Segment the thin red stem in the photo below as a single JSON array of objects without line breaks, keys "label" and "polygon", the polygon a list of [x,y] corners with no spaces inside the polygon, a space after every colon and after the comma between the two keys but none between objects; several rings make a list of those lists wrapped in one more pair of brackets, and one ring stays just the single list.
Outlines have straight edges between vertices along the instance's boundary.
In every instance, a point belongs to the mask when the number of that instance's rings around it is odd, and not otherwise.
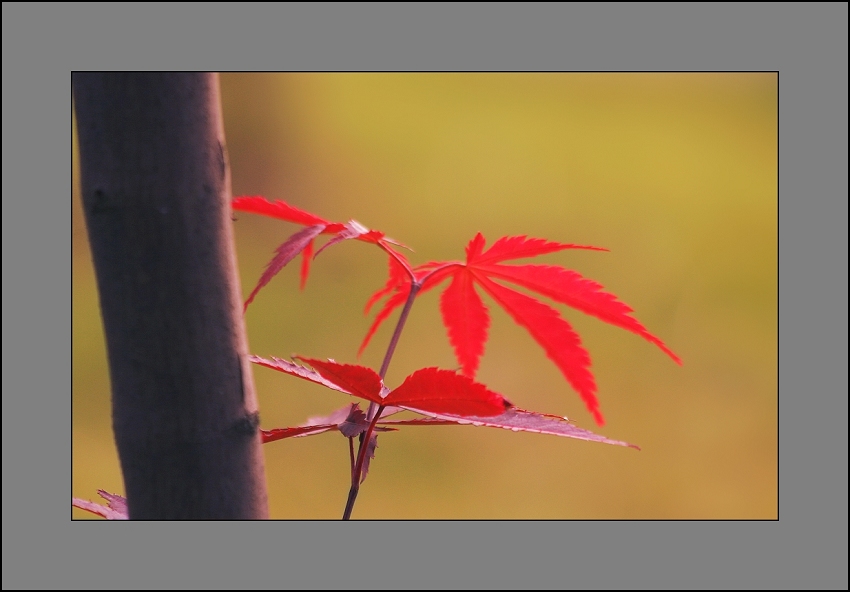
[{"label": "thin red stem", "polygon": [[422,282],[412,281],[410,291],[400,315],[379,372],[382,380],[385,378],[390,363],[404,326],[415,299],[416,295],[422,287]]},{"label": "thin red stem", "polygon": [[358,494],[362,471],[368,449],[368,443],[371,438],[376,424],[380,416],[384,409],[384,405],[380,405],[377,410],[374,417],[371,421],[367,430],[365,433],[365,437],[361,442],[360,448],[356,465],[352,474],[352,480],[348,498],[342,519],[349,520]]},{"label": "thin red stem", "polygon": [[[361,433],[359,440],[359,456],[357,464],[352,472],[352,482],[343,518],[348,521],[359,490],[360,478],[360,473],[362,469],[362,460],[365,455],[374,425],[384,408],[371,401],[367,411],[367,418],[371,423],[367,433]],[[423,285],[416,281],[415,276],[411,283],[410,293],[398,320],[379,373],[382,381],[385,377],[394,352],[405,324],[416,295]]]},{"label": "thin red stem", "polygon": [[353,477],[355,465],[355,455],[354,451],[353,436],[348,438],[349,448],[350,463],[351,473]]},{"label": "thin red stem", "polygon": [[[386,377],[387,372],[402,331],[417,294],[423,285],[419,282],[413,281],[411,284],[410,292],[400,315],[392,336],[386,353],[380,369],[379,374],[382,380]],[[367,411],[367,420],[371,420],[375,411],[376,403],[371,402]],[[361,435],[360,443],[362,447],[363,439]]]},{"label": "thin red stem", "polygon": [[[378,244],[407,271],[411,278],[410,291],[395,328],[379,372],[381,380],[385,378],[390,363],[416,296],[426,281],[436,274],[450,267],[466,265],[461,262],[453,262],[444,264],[430,271],[418,281],[414,272],[404,258],[382,243]],[[352,470],[352,482],[342,520],[349,520],[359,491],[362,470],[368,448],[368,444],[377,421],[384,407],[371,402],[367,411],[367,419],[370,423],[368,430],[360,435],[359,442],[358,459]],[[350,448],[353,456],[353,440],[350,439]]]}]

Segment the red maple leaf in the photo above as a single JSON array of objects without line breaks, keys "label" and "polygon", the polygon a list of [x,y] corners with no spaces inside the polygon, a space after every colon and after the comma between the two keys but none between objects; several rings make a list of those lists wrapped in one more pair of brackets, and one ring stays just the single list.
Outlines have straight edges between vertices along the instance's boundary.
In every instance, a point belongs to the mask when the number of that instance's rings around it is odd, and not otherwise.
[{"label": "red maple leaf", "polygon": [[[234,199],[232,203],[233,209],[272,217],[307,226],[291,236],[276,248],[276,254],[267,265],[256,286],[252,291],[244,304],[245,310],[261,289],[294,258],[300,253],[303,255],[301,271],[301,288],[304,288],[309,273],[310,261],[322,250],[343,240],[354,239],[375,244],[389,253],[391,258],[404,258],[390,248],[389,244],[401,245],[378,231],[370,230],[354,220],[344,223],[331,222],[317,216],[294,207],[280,200],[272,202],[261,196],[242,196]],[[314,241],[321,234],[335,235],[314,256]]]},{"label": "red maple leaf", "polygon": [[[596,396],[596,383],[590,368],[590,356],[581,343],[579,336],[557,310],[538,300],[499,283],[513,283],[639,335],[657,346],[680,365],[682,361],[630,314],[634,311],[614,295],[603,291],[601,285],[573,271],[552,265],[503,265],[504,261],[541,255],[567,249],[607,250],[597,247],[558,243],[524,236],[502,237],[485,251],[485,239],[479,232],[466,247],[466,262],[430,262],[412,269],[413,275],[421,287],[420,294],[451,278],[451,282],[441,296],[440,309],[449,340],[464,374],[474,379],[486,343],[490,321],[487,309],[476,289],[476,285],[491,297],[542,346],[545,352],[581,397],[599,425],[605,423]],[[384,296],[391,295],[378,313],[360,348],[361,354],[382,322],[408,299],[411,284],[398,263],[391,262],[388,283],[369,299],[367,310]]]},{"label": "red maple leaf", "polygon": [[[419,412],[423,417],[399,420],[386,418],[403,409],[399,408],[387,408],[382,414],[374,430],[380,432],[397,431],[393,426],[470,425],[507,429],[516,432],[522,431],[566,437],[588,441],[631,447],[639,450],[638,446],[621,441],[610,439],[574,425],[568,418],[511,407],[499,415],[478,417],[472,416],[463,417],[427,412]],[[368,428],[365,414],[357,404],[350,404],[330,414],[326,423],[325,418],[308,420],[304,425],[293,427],[261,430],[262,442],[267,443],[291,437],[302,437],[337,430],[344,436],[350,438],[358,435]]]},{"label": "red maple leaf", "polygon": [[[613,440],[578,427],[564,417],[523,410],[515,407],[502,397],[468,378],[451,371],[428,368],[414,372],[395,390],[389,391],[371,369],[362,366],[339,364],[331,360],[325,361],[301,358],[317,370],[312,370],[289,361],[276,358],[266,359],[251,355],[250,359],[253,363],[283,372],[341,392],[348,393],[385,406],[375,428],[376,431],[396,431],[394,426],[411,425],[474,425],[555,435],[583,440],[639,448],[623,441]],[[261,431],[263,444],[290,437],[299,437],[337,430],[350,439],[368,430],[369,422],[357,404],[350,404],[326,416],[313,418],[300,426]],[[412,411],[427,417],[399,420],[386,419],[402,410]]]},{"label": "red maple leaf", "polygon": [[[417,410],[422,417],[398,420],[387,418],[404,409],[387,406],[378,421],[374,430],[384,432],[397,430],[392,426],[463,425],[473,425],[547,434],[595,442],[639,448],[635,445],[607,438],[576,426],[564,417],[528,411],[514,407],[506,408],[499,415],[479,416],[459,416],[447,413]],[[302,437],[337,430],[345,437],[352,438],[366,431],[369,423],[358,404],[349,404],[326,416],[312,418],[300,426],[261,431],[263,444],[291,437]],[[342,392],[347,392],[341,385],[333,384],[327,379],[309,369],[287,361],[273,358],[268,360],[254,356],[250,358],[254,363],[285,372]],[[363,384],[356,374],[344,369],[337,369],[335,375],[338,379],[343,373],[352,375],[356,384]],[[360,374],[371,381],[369,372]],[[343,378],[340,382],[348,382]]]},{"label": "red maple leaf", "polygon": [[[458,416],[497,416],[513,405],[499,394],[489,390],[483,385],[453,371],[434,368],[425,368],[412,373],[397,389],[389,390],[376,372],[367,367],[307,358],[297,358],[313,366],[314,370],[279,358],[266,359],[252,355],[248,358],[256,364],[273,369],[385,406],[398,407],[422,413],[434,413]],[[293,436],[322,428],[291,434]]]}]

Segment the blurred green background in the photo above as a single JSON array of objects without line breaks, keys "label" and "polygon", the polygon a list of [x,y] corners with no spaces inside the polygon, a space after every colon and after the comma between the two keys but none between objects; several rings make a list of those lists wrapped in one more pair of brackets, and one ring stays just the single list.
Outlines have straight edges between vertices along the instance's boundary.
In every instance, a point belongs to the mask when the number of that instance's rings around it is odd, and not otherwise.
[{"label": "blurred green background", "polygon": [[[492,243],[498,237],[517,234],[609,248],[611,252],[566,251],[535,260],[571,268],[601,283],[635,309],[637,318],[685,360],[682,368],[639,337],[557,304],[591,353],[606,425],[598,428],[576,394],[530,336],[484,295],[493,321],[478,379],[524,408],[571,417],[582,427],[642,446],[640,451],[549,436],[474,427],[412,427],[381,436],[376,458],[356,504],[354,518],[543,519],[777,519],[777,459],[777,74],[305,74],[222,74],[221,89],[234,195],[257,194],[285,201],[331,220],[355,219],[413,247],[412,262],[463,258],[466,244],[478,230]],[[319,255],[305,291],[298,291],[298,267],[287,268],[262,291],[246,315],[250,351],[259,355],[328,357],[351,364],[372,318],[363,316],[363,303],[385,280],[386,258],[373,247],[350,240]],[[124,492],[111,430],[108,370],[93,270],[79,198],[75,142],[73,226],[73,496],[97,500],[96,489]],[[348,441],[334,433],[270,443],[264,447],[272,518],[340,518],[348,491]],[[294,425],[347,404],[349,397],[261,368],[254,369],[264,429]],[[420,366],[457,367],[439,316],[437,290],[417,300],[387,378],[391,387]],[[276,247],[299,226],[240,213],[235,230],[243,293],[248,295]],[[374,338],[361,363],[378,368],[396,317]],[[73,518],[92,517],[74,508]]]}]

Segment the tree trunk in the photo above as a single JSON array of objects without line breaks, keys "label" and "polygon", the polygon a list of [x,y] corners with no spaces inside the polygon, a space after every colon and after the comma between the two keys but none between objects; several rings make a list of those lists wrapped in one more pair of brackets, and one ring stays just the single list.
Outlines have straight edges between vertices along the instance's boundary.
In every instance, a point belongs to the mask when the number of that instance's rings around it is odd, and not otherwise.
[{"label": "tree trunk", "polygon": [[230,182],[221,115],[217,75],[176,73],[77,73],[72,77],[80,150],[82,198],[95,267],[107,345],[112,388],[113,426],[125,484],[129,514],[132,519],[260,519],[268,516],[256,397],[247,352],[230,217]]}]

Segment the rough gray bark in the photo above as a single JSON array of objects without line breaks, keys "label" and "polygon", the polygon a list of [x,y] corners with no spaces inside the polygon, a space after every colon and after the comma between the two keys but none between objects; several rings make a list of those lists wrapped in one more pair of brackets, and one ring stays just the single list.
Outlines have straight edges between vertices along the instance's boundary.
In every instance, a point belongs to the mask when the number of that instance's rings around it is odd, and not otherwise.
[{"label": "rough gray bark", "polygon": [[80,150],[82,198],[94,262],[107,345],[112,388],[113,424],[131,519],[260,519],[268,516],[256,397],[247,354],[230,219],[230,183],[220,108],[217,75],[186,73],[77,73],[72,77]]}]

